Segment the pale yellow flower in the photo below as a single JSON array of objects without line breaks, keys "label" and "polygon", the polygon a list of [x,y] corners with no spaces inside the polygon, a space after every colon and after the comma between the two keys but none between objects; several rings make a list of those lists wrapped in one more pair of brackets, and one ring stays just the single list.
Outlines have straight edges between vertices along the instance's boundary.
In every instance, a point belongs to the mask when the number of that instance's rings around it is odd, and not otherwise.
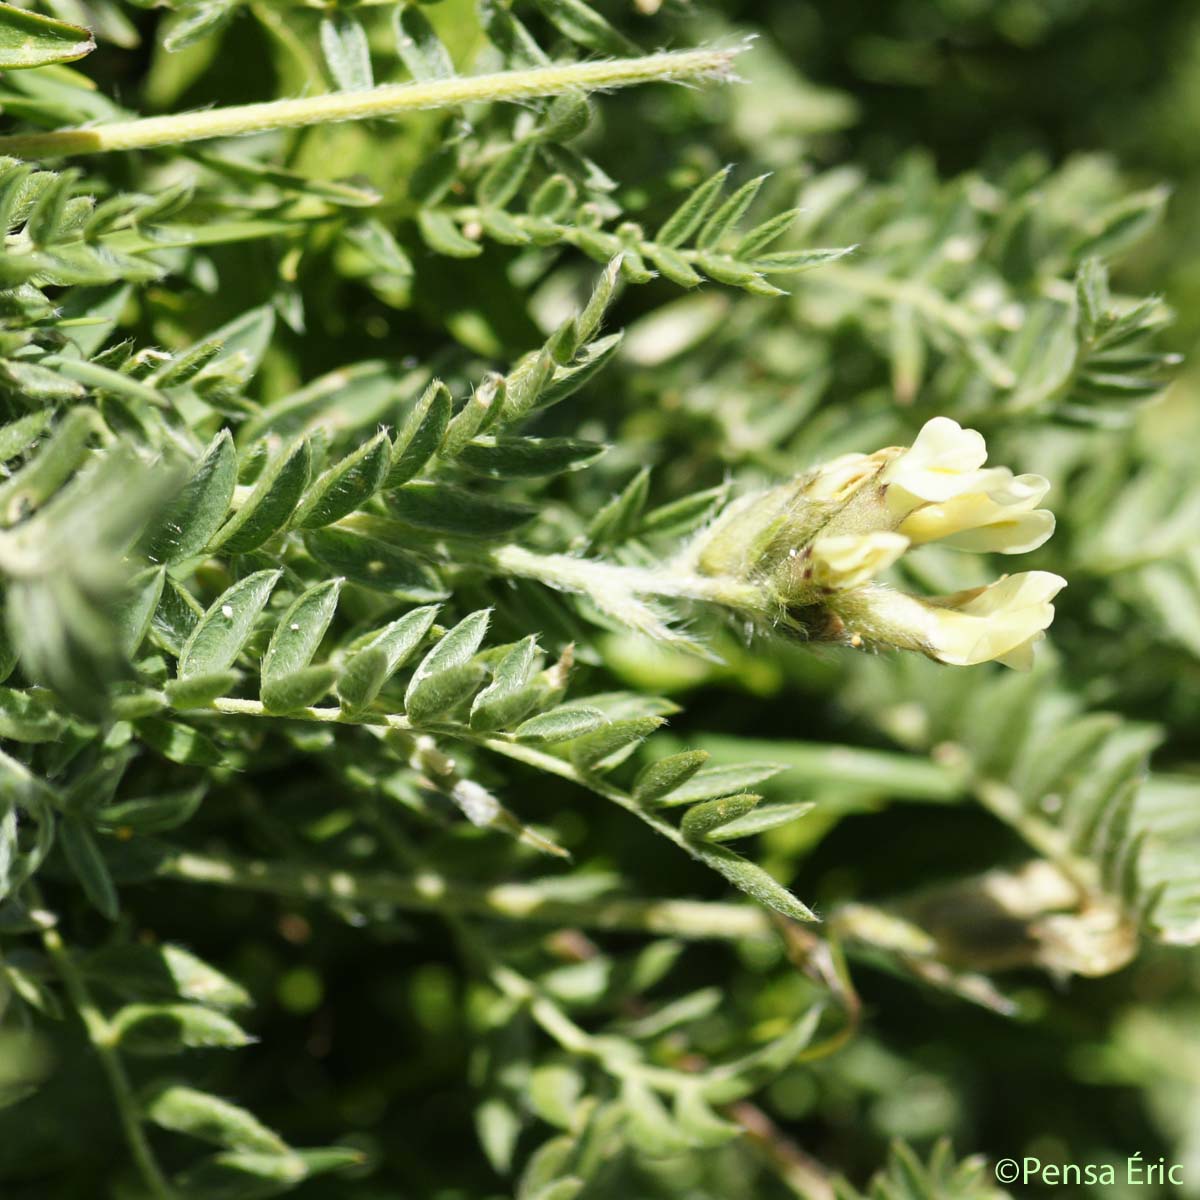
[{"label": "pale yellow flower", "polygon": [[936,417],[925,423],[911,447],[887,465],[879,478],[888,485],[887,507],[896,517],[903,517],[924,503],[939,503],[967,493],[984,491],[1004,483],[1004,469],[983,469],[988,453],[983,436],[977,431],[963,428],[951,418]]},{"label": "pale yellow flower", "polygon": [[864,534],[831,535],[818,538],[812,545],[811,556],[814,583],[821,587],[841,590],[863,586],[895,562],[909,546],[909,538],[898,533],[883,531],[876,531]]},{"label": "pale yellow flower", "polygon": [[925,599],[878,585],[838,593],[830,601],[849,630],[876,644],[919,651],[940,662],[963,667],[996,660],[1015,669],[1028,669],[1033,663],[1033,649],[1055,617],[1051,600],[1067,581],[1049,572],[1035,571],[1008,576],[991,585],[950,596]]},{"label": "pale yellow flower", "polygon": [[1066,580],[1051,572],[1031,571],[1008,576],[985,588],[927,603],[924,633],[929,653],[940,661],[954,665],[971,665],[996,660],[1018,669],[1028,669],[1032,664],[1032,649],[1054,619],[1053,597],[1066,585]]},{"label": "pale yellow flower", "polygon": [[941,503],[922,505],[904,518],[897,529],[916,545],[938,540],[956,548],[980,552],[1025,553],[1042,545],[1054,533],[1055,519],[1050,511],[1036,507],[1049,489],[1050,483],[1040,475],[1028,474],[1014,477],[1006,468],[998,468],[998,480],[984,491],[967,491]]}]

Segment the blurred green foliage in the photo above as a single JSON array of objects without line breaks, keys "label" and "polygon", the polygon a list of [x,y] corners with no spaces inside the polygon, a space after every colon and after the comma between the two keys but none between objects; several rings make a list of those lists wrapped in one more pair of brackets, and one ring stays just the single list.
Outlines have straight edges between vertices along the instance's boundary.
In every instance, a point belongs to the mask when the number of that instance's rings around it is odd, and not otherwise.
[{"label": "blurred green foliage", "polygon": [[[997,1158],[1122,1164],[1131,1154],[1183,1164],[1186,1196],[1200,1194],[1199,787],[1194,730],[1200,687],[1200,494],[1196,378],[1179,360],[1199,336],[1200,12],[1182,0],[857,0],[526,0],[344,6],[193,0],[152,8],[122,0],[54,0],[46,14],[94,30],[99,48],[80,63],[7,72],[0,81],[4,135],[435,77],[758,38],[735,61],[739,78],[257,133],[246,139],[0,166],[0,574],[7,620],[0,642],[0,1195],[20,1200],[162,1197],[583,1197],[988,1196]],[[994,460],[1049,477],[1059,532],[1032,560],[1069,578],[1046,651],[1031,676],[792,643],[673,597],[641,605],[504,565],[496,546],[652,570],[732,495],[851,451],[905,443],[937,413],[984,431]],[[676,822],[673,792],[700,804],[751,791],[784,810],[740,855]],[[930,546],[897,568],[904,583],[942,593],[980,585],[999,571]],[[704,233],[722,198],[769,173],[719,242]],[[53,58],[80,44],[58,24],[40,29]]]}]

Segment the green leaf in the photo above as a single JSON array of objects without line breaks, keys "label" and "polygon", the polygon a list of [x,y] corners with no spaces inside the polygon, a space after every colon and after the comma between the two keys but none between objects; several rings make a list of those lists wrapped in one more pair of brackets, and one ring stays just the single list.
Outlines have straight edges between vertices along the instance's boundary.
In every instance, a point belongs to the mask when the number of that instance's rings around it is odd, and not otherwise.
[{"label": "green leaf", "polygon": [[754,257],[749,264],[756,270],[767,274],[778,273],[793,273],[808,270],[839,259],[853,252],[855,247],[783,251]]},{"label": "green leaf", "polygon": [[361,222],[346,230],[344,237],[346,242],[356,248],[367,260],[371,269],[375,274],[398,282],[411,278],[414,273],[414,265],[391,231],[379,221],[369,219]]},{"label": "green leaf", "polygon": [[763,798],[754,794],[738,794],[702,802],[686,810],[681,823],[681,829],[685,836],[692,840],[703,840],[726,824],[751,812]]},{"label": "green leaf", "polygon": [[480,610],[466,617],[444,635],[429,653],[421,660],[413,674],[405,694],[405,711],[415,721],[428,721],[442,715],[473,690],[473,684],[482,677],[482,668],[471,662],[485,636],[490,618],[490,610]]},{"label": "green leaf", "polygon": [[766,780],[786,769],[786,765],[764,762],[747,762],[720,765],[701,769],[676,785],[668,795],[664,794],[659,803],[665,806],[678,806],[730,795],[740,792]]},{"label": "green leaf", "polygon": [[197,811],[207,789],[204,783],[185,790],[120,801],[103,806],[97,810],[95,816],[98,827],[110,833],[126,829],[142,835],[165,832],[187,822]]},{"label": "green leaf", "polygon": [[703,282],[702,276],[694,269],[683,255],[670,247],[659,245],[646,247],[646,256],[666,278],[681,287],[688,288],[694,287]]},{"label": "green leaf", "polygon": [[311,467],[311,448],[307,439],[303,439],[271,462],[257,480],[251,493],[210,542],[209,550],[220,549],[226,553],[245,553],[256,549],[286,525],[309,482]]},{"label": "green leaf", "polygon": [[201,674],[183,679],[170,679],[162,686],[171,707],[176,709],[207,708],[219,696],[228,696],[241,679],[241,671],[216,671],[209,674]]},{"label": "green leaf", "polygon": [[166,575],[165,568],[148,568],[139,573],[131,580],[127,593],[113,614],[119,642],[126,656],[132,657],[144,641],[151,629],[155,614],[162,597]]},{"label": "green leaf", "polygon": [[64,733],[66,723],[49,696],[33,691],[22,691],[9,688],[0,688],[0,739],[8,739],[25,744],[34,744],[57,741]]},{"label": "green leaf", "polygon": [[711,1069],[706,1073],[700,1086],[704,1100],[710,1103],[721,1104],[728,1103],[753,1093],[793,1065],[797,1058],[811,1042],[819,1024],[822,1013],[821,1005],[816,1005],[803,1013],[786,1032],[765,1045],[736,1060]]},{"label": "green leaf", "polygon": [[409,416],[394,442],[391,461],[384,486],[391,489],[408,482],[422,471],[441,445],[449,425],[453,404],[450,392],[440,380],[433,380]]},{"label": "green leaf", "polygon": [[571,1067],[559,1063],[536,1068],[532,1073],[529,1082],[529,1102],[540,1118],[563,1129],[571,1129],[574,1123],[576,1108],[582,1096],[584,1084],[581,1074]]},{"label": "green leaf", "polygon": [[[571,1176],[565,1174],[576,1160],[578,1148],[577,1138],[567,1136],[559,1136],[542,1143],[529,1158],[518,1182],[515,1200],[533,1200],[545,1190]],[[611,1104],[605,1112],[612,1115],[616,1106]]]},{"label": "green leaf", "polygon": [[535,135],[539,141],[550,143],[561,143],[580,136],[590,125],[594,113],[586,95],[582,93],[566,93],[556,97],[551,101]]},{"label": "green leaf", "polygon": [[506,150],[488,169],[482,177],[477,188],[477,198],[481,205],[497,208],[504,208],[520,189],[534,161],[536,146],[530,142],[518,142]]},{"label": "green leaf", "polygon": [[151,622],[151,632],[155,640],[177,657],[190,634],[203,615],[204,610],[191,594],[168,575],[165,580],[163,591]]},{"label": "green leaf", "polygon": [[415,81],[427,81],[452,78],[455,72],[451,57],[417,3],[406,2],[392,10],[398,54]]},{"label": "green leaf", "polygon": [[752,229],[739,241],[731,252],[732,257],[740,261],[749,261],[774,242],[791,226],[802,213],[803,209],[792,209],[776,215]]},{"label": "green leaf", "polygon": [[662,801],[696,774],[710,757],[707,751],[696,750],[683,752],[659,759],[645,767],[636,778],[632,790],[632,796],[640,804],[651,804]]},{"label": "green leaf", "polygon": [[550,221],[559,220],[565,217],[577,198],[577,188],[567,176],[560,174],[550,175],[535,191],[528,201],[528,211],[530,215]]},{"label": "green leaf", "polygon": [[575,393],[594,377],[616,353],[620,346],[623,335],[619,332],[596,340],[585,347],[577,362],[568,367],[557,370],[549,383],[539,391],[536,397],[536,406],[541,409],[557,404]]},{"label": "green leaf", "polygon": [[338,679],[337,688],[343,705],[352,711],[363,709],[370,704],[387,681],[406,661],[427,634],[438,611],[436,606],[427,606],[412,611],[385,627],[348,658]]},{"label": "green leaf", "polygon": [[506,1174],[510,1171],[517,1140],[521,1130],[522,1118],[513,1104],[503,1094],[493,1094],[484,1099],[475,1112],[475,1124],[478,1141],[491,1166],[497,1173]]},{"label": "green leaf", "polygon": [[136,728],[139,736],[146,744],[171,761],[187,766],[215,766],[223,761],[221,753],[215,744],[197,730],[182,723],[154,717],[148,717],[137,721]]},{"label": "green leaf", "polygon": [[171,1055],[188,1048],[237,1048],[250,1044],[253,1040],[231,1018],[213,1009],[193,1004],[149,1004],[137,1003],[121,1008],[112,1018],[111,1025],[116,1044],[125,1052],[148,1056]]},{"label": "green leaf", "polygon": [[232,1149],[268,1154],[286,1154],[289,1148],[276,1133],[265,1126],[250,1112],[214,1095],[180,1084],[167,1083],[158,1086],[143,1103],[143,1111],[147,1119],[162,1128]]},{"label": "green leaf", "polygon": [[90,829],[76,816],[68,813],[60,823],[59,836],[66,858],[88,899],[99,912],[110,920],[115,922],[119,913],[119,904],[110,872]]},{"label": "green leaf", "polygon": [[621,1084],[621,1097],[627,1116],[626,1128],[630,1141],[645,1154],[653,1158],[665,1157],[680,1154],[690,1149],[690,1141],[675,1122],[655,1092],[639,1080],[626,1076]]},{"label": "green leaf", "polygon": [[213,441],[176,499],[170,503],[156,522],[147,542],[147,556],[155,563],[171,564],[190,557],[202,551],[225,518],[236,484],[237,463],[231,435],[223,430]]},{"label": "green leaf", "polygon": [[464,446],[457,456],[457,462],[473,471],[496,478],[540,478],[581,469],[603,454],[607,448],[603,445],[571,438],[499,437],[480,437]]},{"label": "green leaf", "polygon": [[314,482],[301,501],[292,519],[292,525],[304,529],[315,529],[332,523],[358,508],[377,491],[382,484],[391,458],[391,442],[383,431],[326,471]]},{"label": "green leaf", "polygon": [[290,1190],[304,1180],[321,1173],[362,1165],[364,1158],[362,1152],[349,1147],[333,1146],[312,1150],[289,1150],[285,1155],[246,1151],[224,1151],[189,1167],[174,1180],[175,1187],[188,1197],[198,1200],[264,1200]]},{"label": "green leaf", "polygon": [[262,661],[262,676],[264,689],[306,668],[316,652],[334,616],[343,581],[339,578],[316,584],[298,596],[279,619]]},{"label": "green leaf", "polygon": [[506,380],[493,373],[489,373],[450,422],[439,453],[443,459],[448,460],[456,458],[469,441],[484,430],[503,410],[507,394]]},{"label": "green leaf", "polygon": [[418,481],[407,484],[387,497],[388,507],[398,519],[417,528],[459,536],[485,538],[508,534],[526,524],[536,516],[536,509],[448,484]]},{"label": "green leaf", "polygon": [[659,247],[674,248],[684,245],[705,219],[719,198],[731,167],[724,167],[694,190],[659,229],[652,240]]},{"label": "green leaf", "polygon": [[619,720],[614,720],[600,729],[577,739],[571,747],[571,761],[582,773],[609,771],[625,760],[641,742],[663,724],[664,718],[657,716],[643,716]]},{"label": "green leaf", "polygon": [[31,68],[72,61],[83,57],[95,49],[95,42],[90,30],[40,14],[31,12],[0,2],[0,70]]},{"label": "green leaf", "polygon": [[43,408],[11,421],[0,427],[0,464],[6,463],[24,452],[40,438],[51,425],[54,415],[53,409]]},{"label": "green leaf", "polygon": [[209,362],[209,371],[214,372],[219,368],[221,373],[243,383],[249,380],[257,370],[271,342],[275,324],[275,314],[271,305],[263,305],[247,311],[218,329],[209,338],[221,344],[221,352]]},{"label": "green leaf", "polygon": [[618,545],[629,538],[637,528],[649,494],[650,468],[642,468],[623,489],[597,511],[588,524],[587,534],[589,543],[594,546]]},{"label": "green leaf", "polygon": [[282,570],[264,570],[245,577],[224,592],[205,613],[190,634],[179,656],[178,675],[181,680],[226,672],[232,666],[254,629],[255,623],[266,604],[281,575]]},{"label": "green leaf", "polygon": [[514,736],[520,741],[536,744],[552,744],[567,741],[593,732],[607,723],[608,717],[598,709],[578,704],[567,704],[530,718],[514,729]]},{"label": "green leaf", "polygon": [[456,258],[471,258],[482,254],[482,247],[479,243],[468,238],[461,232],[452,218],[444,212],[423,207],[417,214],[418,229],[429,248],[440,254]]},{"label": "green leaf", "polygon": [[695,1144],[705,1147],[715,1147],[723,1145],[742,1136],[746,1132],[742,1126],[718,1116],[705,1099],[702,1088],[698,1086],[691,1088],[683,1088],[675,1095],[674,1116],[679,1127]]},{"label": "green leaf", "polygon": [[763,289],[774,286],[765,283],[758,270],[735,261],[727,255],[708,252],[699,252],[695,261],[697,267],[712,279],[734,287]]},{"label": "green leaf", "polygon": [[[794,802],[769,805],[756,808],[745,815],[726,821],[708,833],[709,839],[723,842],[759,834],[791,822],[805,815],[816,806],[810,802]],[[710,802],[719,804],[724,802],[719,800]]]},{"label": "green leaf", "polygon": [[640,52],[637,46],[617,30],[602,16],[582,0],[536,0],[538,7],[549,21],[567,37],[585,48],[604,54],[621,56],[636,55]]},{"label": "green leaf", "polygon": [[97,428],[98,419],[94,409],[72,408],[56,427],[50,440],[14,475],[0,483],[0,519],[10,525],[45,503],[84,461],[88,443]]},{"label": "green leaf", "polygon": [[696,239],[696,244],[699,249],[708,250],[716,248],[724,237],[734,228],[751,205],[769,176],[763,174],[741,186],[708,218]]},{"label": "green leaf", "polygon": [[[63,1016],[62,1006],[56,995],[47,984],[33,973],[22,968],[9,959],[0,969],[0,982],[8,994],[15,993],[26,1004],[51,1020],[60,1020]],[[0,1107],[6,1106],[0,1100]]]},{"label": "green leaf", "polygon": [[236,10],[236,0],[191,0],[188,4],[176,10],[176,18],[164,34],[162,41],[163,48],[170,54],[184,50],[214,33],[226,24]]},{"label": "green leaf", "polygon": [[719,873],[735,886],[760,903],[794,920],[809,922],[818,920],[813,912],[759,865],[738,855],[726,847],[714,843],[697,841],[691,844],[692,851],[698,859]]},{"label": "green leaf", "polygon": [[530,683],[539,668],[540,658],[537,647],[537,636],[531,634],[511,648],[500,661],[493,672],[492,682],[476,696],[471,709],[470,722],[473,729],[488,730],[504,728],[525,716],[536,705],[540,689]]},{"label": "green leaf", "polygon": [[173,1181],[174,1188],[183,1195],[196,1200],[266,1200],[290,1191],[306,1178],[307,1172],[303,1162],[297,1154],[266,1154],[241,1151],[224,1151],[194,1163],[178,1174]]},{"label": "green leaf", "polygon": [[337,675],[336,687],[342,708],[350,714],[360,712],[372,703],[388,679],[387,655],[381,650],[368,648],[355,653],[341,668]]},{"label": "green leaf", "polygon": [[319,664],[301,668],[286,675],[274,677],[268,682],[264,681],[261,691],[261,697],[264,705],[271,713],[287,713],[311,706],[329,692],[337,679],[338,671],[332,664]]},{"label": "green leaf", "polygon": [[1168,188],[1159,186],[1125,197],[1112,205],[1098,216],[1085,223],[1085,234],[1072,249],[1072,255],[1077,259],[1095,257],[1111,259],[1134,245],[1161,222],[1170,193]]},{"label": "green leaf", "polygon": [[82,965],[86,975],[128,998],[176,998],[222,1008],[240,1008],[250,1005],[250,996],[240,985],[184,948],[169,943],[157,946],[116,943],[94,952],[85,958]]},{"label": "green leaf", "polygon": [[339,89],[350,91],[366,91],[374,86],[369,47],[366,32],[357,16],[342,9],[323,17],[319,26],[319,39],[326,64],[333,79]]},{"label": "green leaf", "polygon": [[390,543],[345,529],[325,529],[305,534],[305,546],[315,559],[328,569],[356,584],[411,602],[426,602],[443,598],[447,595],[434,571],[420,560]]}]

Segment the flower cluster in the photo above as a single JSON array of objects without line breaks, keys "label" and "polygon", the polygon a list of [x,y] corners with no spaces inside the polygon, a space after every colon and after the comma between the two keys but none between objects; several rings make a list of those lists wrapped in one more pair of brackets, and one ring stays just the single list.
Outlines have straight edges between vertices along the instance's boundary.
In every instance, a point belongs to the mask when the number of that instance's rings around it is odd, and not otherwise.
[{"label": "flower cluster", "polygon": [[811,638],[860,645],[870,643],[914,650],[955,666],[995,660],[1023,670],[1032,664],[1033,649],[1054,617],[1053,598],[1067,581],[1044,570],[1007,575],[991,585],[951,595],[920,598],[880,584],[876,578],[912,547],[936,541],[959,549],[1010,554],[1032,551],[1054,532],[1054,514],[1038,506],[1050,486],[1044,478],[985,465],[987,452],[983,436],[943,416],[927,421],[912,446],[842,456],[789,483],[741,501],[699,539],[692,551],[693,564],[700,573],[754,579],[768,589],[786,622]]}]

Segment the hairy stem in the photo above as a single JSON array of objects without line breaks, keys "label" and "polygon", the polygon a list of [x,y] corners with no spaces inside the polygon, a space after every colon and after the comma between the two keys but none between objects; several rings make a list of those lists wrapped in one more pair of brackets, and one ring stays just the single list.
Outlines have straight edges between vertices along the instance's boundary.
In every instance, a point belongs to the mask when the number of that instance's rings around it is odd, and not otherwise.
[{"label": "hairy stem", "polygon": [[378,87],[367,91],[345,92],[129,120],[92,127],[0,137],[0,153],[23,157],[47,157],[151,148],[278,129],[401,115],[414,111],[450,107],[479,102],[515,102],[570,92],[615,88],[656,81],[675,81],[727,77],[736,50],[703,50],[663,53],[636,58],[577,63]]},{"label": "hairy stem", "polygon": [[749,906],[702,901],[625,899],[567,900],[546,896],[537,887],[515,882],[486,887],[450,879],[423,867],[406,876],[394,873],[350,871],[281,862],[253,860],[233,855],[207,855],[182,852],[160,865],[160,875],[179,881],[233,887],[301,900],[383,902],[411,911],[438,912],[663,935],[694,939],[731,939],[772,937],[772,925],[764,912]]},{"label": "hairy stem", "polygon": [[512,543],[492,551],[488,557],[493,568],[504,574],[537,580],[556,589],[581,593],[603,601],[606,608],[619,608],[619,597],[624,594],[695,600],[717,604],[740,611],[766,617],[772,612],[762,589],[753,584],[723,576],[710,576],[672,570],[669,564],[659,569],[640,568],[561,554],[543,554]]}]

